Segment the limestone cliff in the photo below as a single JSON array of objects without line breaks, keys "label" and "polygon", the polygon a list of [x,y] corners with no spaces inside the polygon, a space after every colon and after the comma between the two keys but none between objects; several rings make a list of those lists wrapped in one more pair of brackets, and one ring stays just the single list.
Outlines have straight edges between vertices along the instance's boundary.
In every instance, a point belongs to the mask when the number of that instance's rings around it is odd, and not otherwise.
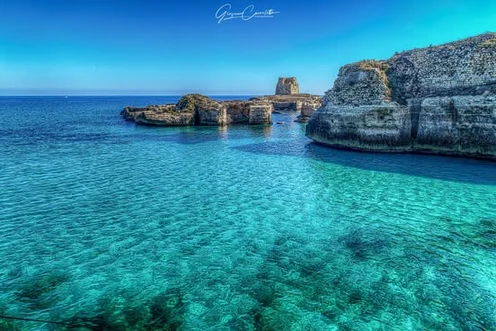
[{"label": "limestone cliff", "polygon": [[496,159],[496,33],[487,33],[478,36],[442,45],[398,53],[386,61],[363,61],[342,67],[332,89],[327,92],[323,100],[323,106],[312,115],[306,129],[306,135],[317,142],[333,146],[372,151],[397,152],[419,152],[467,156]]},{"label": "limestone cliff", "polygon": [[138,124],[165,126],[211,125],[216,125],[220,126],[232,124],[272,124],[271,116],[273,108],[271,103],[263,100],[245,101],[228,101],[218,102],[200,94],[189,94],[182,97],[176,104],[158,105],[154,105],[141,108],[137,107],[125,107],[120,114],[127,120],[133,121]]}]

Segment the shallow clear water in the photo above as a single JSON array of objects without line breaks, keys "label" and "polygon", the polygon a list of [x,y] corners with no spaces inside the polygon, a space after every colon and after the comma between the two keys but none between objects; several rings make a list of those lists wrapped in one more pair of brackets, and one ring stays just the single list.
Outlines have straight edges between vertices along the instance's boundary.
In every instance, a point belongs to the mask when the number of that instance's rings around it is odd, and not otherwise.
[{"label": "shallow clear water", "polygon": [[[118,112],[126,105],[140,105],[174,102],[178,98],[140,97],[0,98],[0,315],[45,320],[112,330],[496,330],[496,164],[488,161],[416,155],[383,155],[334,150],[312,144],[304,135],[304,125],[293,122],[295,115],[274,115],[274,120],[286,123],[269,127],[235,127],[161,128],[136,126],[121,119]],[[0,319],[0,330],[90,330],[54,324]]]}]

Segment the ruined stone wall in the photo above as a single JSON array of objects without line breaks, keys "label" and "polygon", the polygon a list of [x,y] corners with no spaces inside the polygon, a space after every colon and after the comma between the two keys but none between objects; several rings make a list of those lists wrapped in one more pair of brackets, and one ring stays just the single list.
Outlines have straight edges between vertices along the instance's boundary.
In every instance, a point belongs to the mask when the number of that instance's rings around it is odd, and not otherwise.
[{"label": "ruined stone wall", "polygon": [[275,94],[278,95],[286,95],[299,94],[299,86],[295,77],[280,77],[277,84]]}]

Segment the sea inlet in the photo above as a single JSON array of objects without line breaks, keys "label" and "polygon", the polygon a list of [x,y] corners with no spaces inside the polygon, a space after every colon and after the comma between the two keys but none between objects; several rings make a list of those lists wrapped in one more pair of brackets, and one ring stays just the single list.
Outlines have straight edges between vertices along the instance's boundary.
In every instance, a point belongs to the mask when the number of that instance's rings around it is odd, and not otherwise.
[{"label": "sea inlet", "polygon": [[496,330],[496,164],[492,161],[421,155],[360,153],[320,147],[304,136],[305,124],[295,123],[296,113],[273,114],[274,126],[190,127],[147,127],[124,121],[119,112],[125,106],[176,102],[179,97],[0,97],[0,330],[429,330]]}]

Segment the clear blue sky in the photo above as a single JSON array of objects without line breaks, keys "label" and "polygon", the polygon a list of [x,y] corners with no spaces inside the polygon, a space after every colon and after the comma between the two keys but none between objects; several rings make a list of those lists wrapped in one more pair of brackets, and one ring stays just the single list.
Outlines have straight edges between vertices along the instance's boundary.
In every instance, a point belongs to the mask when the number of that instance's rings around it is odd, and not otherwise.
[{"label": "clear blue sky", "polygon": [[[322,94],[331,87],[341,65],[363,59],[385,59],[398,51],[456,40],[489,31],[496,31],[496,0],[443,1],[439,0],[361,0],[332,1],[328,0],[303,2],[284,0],[179,1],[73,0],[0,0],[0,95],[37,94],[181,94],[191,92],[211,94],[272,94],[279,76],[297,76],[302,92]],[[216,10],[225,3],[231,3],[233,11],[241,11],[252,3],[257,11],[272,9],[280,13],[271,18],[256,18],[245,21],[237,19],[218,23],[215,17]]]}]

